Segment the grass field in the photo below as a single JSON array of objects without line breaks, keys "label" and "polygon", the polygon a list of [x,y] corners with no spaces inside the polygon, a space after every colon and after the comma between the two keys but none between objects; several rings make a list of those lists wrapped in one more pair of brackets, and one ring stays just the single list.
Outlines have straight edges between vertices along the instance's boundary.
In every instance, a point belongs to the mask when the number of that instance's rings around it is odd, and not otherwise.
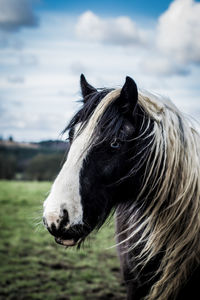
[{"label": "grass field", "polygon": [[82,300],[86,299],[93,300],[99,299],[104,300],[108,299],[119,300],[125,299],[125,289],[121,282],[119,271],[119,264],[115,249],[106,249],[114,244],[114,231],[112,223],[105,227],[96,235],[92,235],[88,242],[85,243],[84,249],[77,251],[74,249],[66,249],[56,244],[53,238],[40,224],[42,212],[42,203],[49,189],[51,184],[47,182],[38,183],[34,182],[0,181],[0,299],[45,299],[49,300],[58,299]]}]

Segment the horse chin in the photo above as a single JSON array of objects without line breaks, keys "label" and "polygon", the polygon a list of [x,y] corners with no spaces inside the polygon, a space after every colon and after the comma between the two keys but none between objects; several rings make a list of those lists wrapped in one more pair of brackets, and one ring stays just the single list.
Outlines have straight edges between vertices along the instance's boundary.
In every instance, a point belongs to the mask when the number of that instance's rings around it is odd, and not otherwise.
[{"label": "horse chin", "polygon": [[91,229],[87,226],[82,224],[78,224],[69,227],[66,230],[66,225],[63,229],[62,227],[55,231],[52,230],[52,228],[47,228],[52,235],[54,236],[55,240],[55,242],[62,246],[69,247],[77,246],[79,249],[82,243],[89,234],[91,231]]}]

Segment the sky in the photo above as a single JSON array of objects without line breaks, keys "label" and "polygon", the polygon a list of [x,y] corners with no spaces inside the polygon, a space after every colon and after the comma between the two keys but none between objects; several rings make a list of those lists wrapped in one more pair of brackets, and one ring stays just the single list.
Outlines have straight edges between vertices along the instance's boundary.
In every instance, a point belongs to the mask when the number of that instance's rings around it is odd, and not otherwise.
[{"label": "sky", "polygon": [[[122,86],[127,75],[132,77],[140,88],[161,94],[170,98],[184,114],[199,122],[200,114],[200,18],[200,2],[191,0],[157,1],[146,1],[136,0],[128,1],[56,0],[0,0],[0,136],[6,139],[11,135],[18,141],[36,141],[61,138],[60,133],[80,106],[79,100],[81,99],[79,78],[81,73],[84,73],[88,81],[96,87],[118,87]],[[200,126],[195,122],[198,130]]]}]

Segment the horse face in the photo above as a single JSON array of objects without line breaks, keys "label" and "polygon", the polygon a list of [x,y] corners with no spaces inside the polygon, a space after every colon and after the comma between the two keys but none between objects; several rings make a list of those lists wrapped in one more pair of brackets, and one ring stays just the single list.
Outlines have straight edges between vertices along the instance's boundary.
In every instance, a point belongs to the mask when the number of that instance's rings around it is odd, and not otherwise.
[{"label": "horse face", "polygon": [[134,116],[136,110],[138,94],[136,85],[133,80],[128,77],[117,99],[107,107],[100,117],[100,121],[91,123],[93,117],[98,110],[102,100],[109,94],[110,90],[106,90],[99,92],[87,83],[83,74],[81,77],[81,85],[84,102],[83,107],[74,117],[67,128],[69,131],[70,147],[66,161],[52,186],[51,192],[44,203],[44,222],[51,234],[55,236],[56,242],[67,246],[71,246],[76,244],[83,240],[94,228],[101,226],[113,207],[122,200],[127,200],[129,196],[129,191],[127,188],[127,180],[121,181],[121,178],[126,176],[130,170],[130,149],[134,148],[134,138],[136,135],[137,128]]}]

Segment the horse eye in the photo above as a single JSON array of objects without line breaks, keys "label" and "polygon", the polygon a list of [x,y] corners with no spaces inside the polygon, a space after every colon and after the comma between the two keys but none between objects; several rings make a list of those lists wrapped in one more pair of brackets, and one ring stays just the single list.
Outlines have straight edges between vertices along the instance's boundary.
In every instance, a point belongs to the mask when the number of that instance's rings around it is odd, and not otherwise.
[{"label": "horse eye", "polygon": [[113,148],[116,149],[120,148],[121,145],[119,141],[115,140],[109,145]]}]

